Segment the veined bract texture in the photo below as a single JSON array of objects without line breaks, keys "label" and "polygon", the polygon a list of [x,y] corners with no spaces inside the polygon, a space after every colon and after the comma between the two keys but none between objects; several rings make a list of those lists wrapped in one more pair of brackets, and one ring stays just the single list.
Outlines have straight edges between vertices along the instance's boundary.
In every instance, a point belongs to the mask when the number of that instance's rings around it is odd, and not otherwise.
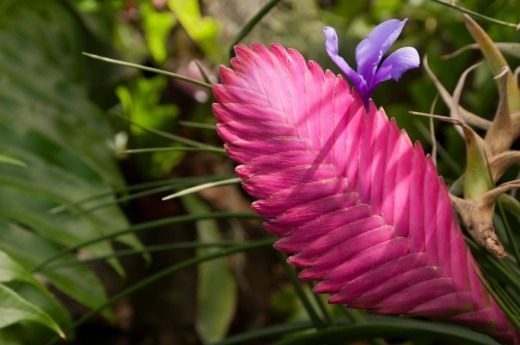
[{"label": "veined bract texture", "polygon": [[407,134],[371,102],[367,111],[360,97],[342,78],[322,69],[317,63],[305,61],[300,52],[277,45],[269,47],[254,43],[250,48],[240,45],[235,48],[236,57],[231,60],[232,68],[222,67],[220,73],[221,83],[214,86],[216,101],[212,109],[219,122],[217,128],[231,158],[241,164],[236,169],[246,191],[257,199],[252,206],[265,220],[264,227],[280,237],[274,247],[290,255],[289,262],[301,269],[300,279],[318,281],[315,292],[331,294],[330,303],[339,303],[377,313],[417,315],[461,323],[490,334],[510,344],[520,343],[517,333],[479,279],[480,272],[466,245],[450,203],[448,192],[433,163],[425,154],[420,144],[412,144]]}]

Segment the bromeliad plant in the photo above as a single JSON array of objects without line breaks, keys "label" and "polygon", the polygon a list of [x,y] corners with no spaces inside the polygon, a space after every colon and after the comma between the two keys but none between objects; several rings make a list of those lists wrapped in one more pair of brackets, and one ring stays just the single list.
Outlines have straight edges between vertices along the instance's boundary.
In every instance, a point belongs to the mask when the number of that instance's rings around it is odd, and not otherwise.
[{"label": "bromeliad plant", "polygon": [[[353,90],[343,78],[321,68],[316,62],[306,61],[298,51],[275,44],[267,47],[257,43],[249,47],[238,45],[230,68],[222,67],[220,73],[221,83],[213,87],[216,100],[213,111],[219,122],[217,129],[230,156],[240,164],[236,169],[247,192],[257,199],[251,206],[265,219],[264,227],[280,237],[274,248],[290,255],[288,261],[301,269],[300,279],[317,281],[314,292],[331,294],[329,302],[386,314],[404,314],[445,320],[466,325],[485,332],[506,343],[520,344],[520,335],[487,289],[481,273],[466,244],[450,200],[450,195],[431,158],[426,156],[421,145],[412,143],[409,138],[370,98],[377,84],[388,79],[398,80],[404,72],[419,65],[419,57],[414,48],[400,48],[384,60],[383,56],[399,35],[406,21],[390,20],[379,25],[356,49],[357,72],[339,56],[336,32],[330,27],[325,28],[327,53],[353,83]],[[518,133],[518,88],[507,65],[476,23],[467,17],[468,28],[501,75],[500,80],[501,99],[495,120],[486,122],[488,131],[484,141],[470,127],[476,117],[463,109],[442,89],[456,123],[463,126],[468,149],[468,166],[464,178],[464,199],[453,197],[469,232],[477,242],[498,256],[505,255],[492,226],[493,207],[497,196],[519,183],[511,182],[493,189],[494,184],[510,164],[518,159],[518,152],[508,150]]]}]

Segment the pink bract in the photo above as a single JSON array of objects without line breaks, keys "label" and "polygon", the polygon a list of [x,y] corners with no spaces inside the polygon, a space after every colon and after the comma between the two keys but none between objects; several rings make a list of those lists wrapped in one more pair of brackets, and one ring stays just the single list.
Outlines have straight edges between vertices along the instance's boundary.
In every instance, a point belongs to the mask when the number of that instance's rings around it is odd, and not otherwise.
[{"label": "pink bract", "polygon": [[461,323],[489,333],[501,340],[513,344],[520,343],[517,333],[479,279],[480,272],[465,243],[450,203],[449,195],[430,158],[425,155],[420,144],[412,144],[407,134],[371,102],[367,111],[356,91],[352,91],[343,78],[321,68],[317,63],[305,61],[298,51],[277,45],[268,48],[256,43],[250,48],[240,45],[235,48],[236,57],[231,60],[232,68],[222,67],[220,73],[222,84],[215,85],[213,89],[217,102],[212,106],[219,123],[217,129],[230,156],[240,164],[236,169],[246,191],[257,199],[252,206],[265,220],[265,227],[281,238],[274,247],[290,255],[289,262],[302,269],[299,275],[301,279],[318,281],[315,292],[332,294],[329,301],[384,314],[402,314],[424,316]]}]

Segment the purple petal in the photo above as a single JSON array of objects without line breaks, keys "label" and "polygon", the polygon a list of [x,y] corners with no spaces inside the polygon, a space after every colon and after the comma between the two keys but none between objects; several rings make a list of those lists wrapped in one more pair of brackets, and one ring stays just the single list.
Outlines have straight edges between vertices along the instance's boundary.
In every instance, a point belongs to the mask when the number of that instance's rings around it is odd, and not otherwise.
[{"label": "purple petal", "polygon": [[419,55],[416,49],[412,47],[405,47],[399,49],[394,52],[384,60],[382,64],[378,70],[374,82],[374,86],[382,82],[393,78],[396,82],[400,79],[401,75],[410,69],[419,67],[420,62]]},{"label": "purple petal", "polygon": [[329,56],[333,61],[348,77],[352,82],[357,89],[361,90],[366,88],[366,83],[361,76],[348,65],[348,64],[339,54],[338,40],[336,32],[333,27],[326,26],[323,30],[326,37],[326,50]]},{"label": "purple petal", "polygon": [[370,85],[376,73],[376,70],[385,52],[391,47],[398,37],[406,23],[407,19],[401,21],[396,19],[390,19],[376,26],[366,38],[360,42],[356,49],[356,53],[357,71],[366,81]]}]

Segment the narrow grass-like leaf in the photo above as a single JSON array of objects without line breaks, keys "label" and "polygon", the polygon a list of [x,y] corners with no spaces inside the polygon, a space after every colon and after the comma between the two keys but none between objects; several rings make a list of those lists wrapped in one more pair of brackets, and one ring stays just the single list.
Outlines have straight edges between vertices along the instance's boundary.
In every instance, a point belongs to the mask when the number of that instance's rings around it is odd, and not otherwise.
[{"label": "narrow grass-like leaf", "polygon": [[282,335],[288,335],[294,332],[296,332],[310,329],[314,327],[313,322],[304,321],[298,322],[278,325],[248,332],[229,337],[222,341],[217,342],[212,345],[242,345],[246,344],[250,341],[257,341],[260,339],[274,337]]},{"label": "narrow grass-like leaf", "polygon": [[328,324],[332,324],[332,319],[330,316],[326,306],[322,298],[322,296],[312,291],[314,287],[313,283],[311,282],[306,282],[309,284],[307,284],[310,289],[314,300],[316,305],[317,305],[323,320]]},{"label": "narrow grass-like leaf", "polygon": [[419,340],[422,339],[432,339],[460,345],[498,345],[500,344],[487,336],[456,326],[444,324],[406,319],[388,318],[379,317],[381,318],[374,318],[366,323],[341,326],[336,328],[321,330],[314,333],[297,336],[289,339],[280,341],[275,345],[313,345],[320,343],[331,345],[341,345],[348,341],[368,339],[372,339],[376,337],[393,337]]},{"label": "narrow grass-like leaf", "polygon": [[198,80],[194,79],[175,73],[163,70],[142,65],[128,62],[111,58],[83,52],[83,55],[98,60],[118,65],[140,69],[146,71],[164,75],[180,80],[184,81],[206,88],[211,88],[211,84]]},{"label": "narrow grass-like leaf", "polygon": [[520,269],[520,249],[514,234],[509,224],[509,220],[508,220],[503,207],[501,203],[497,203],[497,205],[499,212],[501,218],[506,230],[507,237],[518,266]]},{"label": "narrow grass-like leaf", "polygon": [[201,264],[201,263],[217,259],[228,256],[231,254],[263,248],[267,248],[272,246],[272,239],[264,239],[241,245],[235,246],[213,253],[203,256],[196,257],[191,259],[185,260],[165,269],[147,277],[138,283],[129,287],[109,298],[107,302],[90,312],[84,315],[79,319],[74,322],[73,326],[77,327],[107,307],[119,300],[145,287],[181,270]]},{"label": "narrow grass-like leaf", "polygon": [[[115,188],[114,191],[104,192],[96,194],[68,203],[54,207],[49,212],[52,214],[58,214],[68,209],[74,209],[79,208],[83,205],[102,199],[109,197],[111,201],[113,201],[112,197],[115,192],[115,194],[122,193],[127,193],[135,191],[140,191],[144,189],[150,190],[149,188],[153,189],[170,185],[180,185],[201,182],[215,179],[215,176],[202,176],[198,177],[185,177],[168,179],[164,180],[147,182],[141,183],[119,188]],[[222,178],[221,176],[216,178]],[[231,177],[226,176],[227,178]]]},{"label": "narrow grass-like leaf", "polygon": [[281,0],[268,0],[260,9],[248,22],[241,30],[238,34],[236,38],[231,45],[229,51],[229,55],[231,58],[234,54],[234,49],[233,51],[234,46],[242,41],[253,29],[260,21],[263,17],[269,13]]},{"label": "narrow grass-like leaf", "polygon": [[466,8],[460,6],[452,2],[441,0],[431,0],[444,6],[454,9],[458,11],[486,21],[516,29],[518,30],[520,26],[520,23],[514,24],[516,23],[511,23],[507,22],[491,17],[482,14]]},{"label": "narrow grass-like leaf", "polygon": [[287,257],[280,253],[280,256],[285,273],[287,277],[291,283],[300,302],[304,308],[312,323],[315,328],[321,328],[325,326],[324,321],[319,317],[317,312],[308,297],[300,282],[298,281],[297,276],[292,267],[290,267],[286,261]]},{"label": "narrow grass-like leaf", "polygon": [[0,154],[0,164],[8,164],[15,165],[23,167],[26,167],[27,165],[26,163],[18,159],[5,155]]},{"label": "narrow grass-like leaf", "polygon": [[225,180],[210,182],[195,186],[185,189],[173,194],[163,197],[162,200],[165,201],[169,200],[190,194],[192,194],[206,189],[233,184],[237,184],[241,182],[240,178],[231,178]]},{"label": "narrow grass-like leaf", "polygon": [[[75,215],[82,214],[90,213],[101,208],[110,206],[117,203],[121,203],[126,202],[147,196],[155,194],[162,193],[168,191],[181,189],[187,187],[190,183],[175,183],[161,186],[138,192],[116,198],[113,198],[109,200],[104,202],[100,202],[95,205],[83,208],[79,211],[75,212]],[[205,179],[197,178],[192,178],[191,181],[204,180],[211,180],[209,181],[218,180],[214,182],[207,182],[207,184],[222,182],[222,177],[217,176],[213,176]],[[186,181],[190,181],[187,178]]]},{"label": "narrow grass-like leaf", "polygon": [[194,128],[205,129],[211,130],[215,130],[216,129],[215,125],[205,123],[186,121],[179,121],[179,124],[182,126]]},{"label": "narrow grass-like leaf", "polygon": [[149,148],[131,149],[125,150],[120,152],[127,154],[141,154],[145,153],[166,152],[170,151],[173,152],[177,151],[180,152],[209,152],[222,153],[222,149],[218,148],[219,149],[200,148],[192,147],[181,147],[153,147]]},{"label": "narrow grass-like leaf", "polygon": [[124,117],[125,116],[117,115],[122,119],[132,125],[151,133],[189,146],[202,149],[207,149],[208,151],[215,152],[225,153],[225,150],[221,148],[206,144],[180,136],[160,130],[152,128],[147,127],[130,120]]},{"label": "narrow grass-like leaf", "polygon": [[202,242],[196,241],[195,242],[189,241],[187,242],[178,242],[171,244],[153,245],[145,246],[143,250],[129,249],[124,249],[116,251],[113,253],[105,256],[95,257],[79,260],[73,260],[67,261],[61,260],[53,264],[52,263],[47,267],[54,268],[65,267],[89,264],[103,261],[116,256],[117,258],[143,254],[144,252],[148,253],[190,249],[205,248],[223,248],[241,245],[242,244],[248,244],[247,242],[243,243],[239,243],[235,241]]},{"label": "narrow grass-like leaf", "polygon": [[[497,48],[504,53],[514,57],[520,58],[520,43],[512,42],[494,42]],[[443,58],[448,59],[453,58],[469,50],[475,49],[479,49],[479,45],[475,43],[473,44],[469,44],[451,53],[444,55]]]},{"label": "narrow grass-like leaf", "polygon": [[195,63],[199,71],[203,78],[206,83],[211,85],[213,84],[210,77],[201,64],[198,60],[195,60]]},{"label": "narrow grass-like leaf", "polygon": [[43,271],[46,266],[64,256],[86,247],[130,233],[135,233],[161,227],[168,225],[185,223],[190,222],[207,219],[226,219],[230,218],[253,219],[258,219],[257,215],[253,213],[237,212],[212,212],[212,213],[192,215],[185,215],[160,219],[135,225],[92,240],[86,241],[62,250],[43,261],[33,269],[33,272]]}]

